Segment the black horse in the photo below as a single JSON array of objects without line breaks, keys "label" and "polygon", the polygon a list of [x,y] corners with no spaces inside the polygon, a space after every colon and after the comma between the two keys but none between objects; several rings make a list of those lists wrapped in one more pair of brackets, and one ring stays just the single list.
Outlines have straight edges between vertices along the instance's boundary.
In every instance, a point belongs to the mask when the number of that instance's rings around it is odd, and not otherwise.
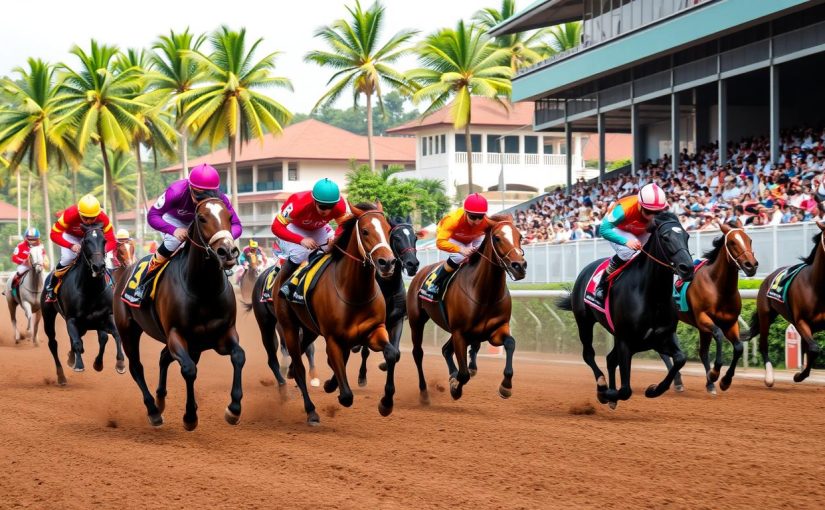
[{"label": "black horse", "polygon": [[[390,334],[390,340],[395,347],[399,348],[403,326],[403,322],[406,316],[406,290],[402,276],[403,269],[411,277],[415,276],[420,265],[416,252],[416,243],[418,236],[412,225],[399,219],[391,220],[390,245],[396,260],[396,267],[391,277],[385,279],[376,274],[376,278],[386,303],[386,326]],[[358,381],[359,386],[365,386],[367,382],[367,372],[366,363],[369,356],[369,348],[359,346],[354,349],[354,353],[360,348],[362,357],[362,361],[359,372]],[[386,371],[386,363],[382,362],[379,366],[381,370]]]},{"label": "black horse", "polygon": [[103,370],[103,357],[109,333],[114,336],[117,351],[115,367],[118,373],[125,373],[126,369],[120,336],[114,324],[112,307],[113,291],[105,266],[105,249],[106,241],[101,223],[84,226],[84,236],[80,244],[81,248],[76,261],[63,277],[61,289],[55,302],[46,302],[46,290],[40,296],[45,331],[49,347],[55,362],[58,385],[66,385],[66,378],[58,357],[55,333],[55,323],[58,312],[63,316],[71,342],[67,364],[77,372],[85,371],[82,355],[84,351],[82,337],[88,330],[98,330],[99,352],[92,367],[97,371]]},{"label": "black horse", "polygon": [[[597,322],[611,331],[606,316],[584,303],[585,290],[592,275],[603,259],[595,261],[584,268],[577,278],[571,293],[557,303],[558,307],[574,313],[583,347],[583,359],[592,369],[597,382],[597,398],[602,403],[609,403],[611,408],[615,408],[619,400],[628,400],[631,395],[630,379],[631,357],[636,353],[652,349],[673,359],[673,366],[659,384],[648,387],[644,395],[650,398],[658,397],[669,388],[675,375],[684,364],[686,359],[678,344],[675,333],[678,321],[677,310],[672,298],[673,285],[672,272],[687,282],[693,278],[693,264],[688,248],[689,235],[684,231],[675,215],[665,212],[658,214],[647,228],[650,236],[641,253],[632,260],[615,281],[610,292],[609,305],[613,323],[614,346],[607,357],[609,387],[596,362],[593,346],[593,326]],[[616,391],[615,372],[617,364],[620,368],[621,388]]]}]

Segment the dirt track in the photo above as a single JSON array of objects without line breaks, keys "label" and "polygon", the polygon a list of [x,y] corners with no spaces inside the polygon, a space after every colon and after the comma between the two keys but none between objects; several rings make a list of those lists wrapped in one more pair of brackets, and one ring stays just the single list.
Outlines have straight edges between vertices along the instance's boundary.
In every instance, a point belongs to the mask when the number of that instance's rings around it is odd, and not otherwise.
[{"label": "dirt track", "polygon": [[[825,388],[811,385],[764,387],[760,382],[736,380],[730,391],[715,398],[706,395],[698,378],[685,379],[690,389],[682,395],[669,393],[654,402],[643,397],[643,389],[660,375],[638,370],[633,376],[634,397],[613,412],[595,402],[593,380],[588,368],[516,361],[513,398],[505,402],[496,395],[504,362],[497,359],[481,359],[479,375],[466,387],[463,399],[454,403],[446,390],[445,368],[441,356],[425,356],[433,405],[421,408],[410,350],[405,346],[398,374],[395,413],[382,419],[376,408],[384,383],[377,356],[370,358],[371,378],[367,388],[356,388],[355,406],[345,410],[319,388],[311,389],[323,423],[319,428],[307,427],[298,391],[290,384],[283,402],[269,372],[252,315],[241,316],[241,341],[247,352],[242,422],[234,429],[222,420],[231,381],[230,361],[210,352],[201,359],[197,387],[200,427],[190,434],[181,427],[185,390],[176,364],[170,371],[169,395],[163,428],[149,427],[138,389],[129,376],[114,373],[114,346],[110,340],[104,372],[67,373],[70,385],[57,388],[48,346],[14,345],[5,306],[0,318],[0,508],[176,507],[267,508],[438,508],[666,507],[712,508],[773,507],[820,508],[825,492],[825,465],[823,461]],[[143,340],[143,358],[149,381],[155,381],[160,343]],[[86,340],[88,367],[97,351],[96,338]],[[325,354],[318,352],[321,377],[329,375]],[[62,359],[69,347],[62,329],[59,338]],[[354,385],[356,368],[351,358],[350,375]]]}]

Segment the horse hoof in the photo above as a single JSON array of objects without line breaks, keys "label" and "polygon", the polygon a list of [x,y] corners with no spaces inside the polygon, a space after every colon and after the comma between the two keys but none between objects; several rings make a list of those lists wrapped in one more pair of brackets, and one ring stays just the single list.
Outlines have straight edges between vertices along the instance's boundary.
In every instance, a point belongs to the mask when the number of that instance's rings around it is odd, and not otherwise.
[{"label": "horse hoof", "polygon": [[676,392],[680,393],[685,391],[685,386],[682,384],[678,384],[674,386],[675,393]]},{"label": "horse hoof", "polygon": [[81,367],[72,366],[72,370],[75,372],[79,372],[78,373],[86,371],[85,370],[85,368]]},{"label": "horse hoof", "polygon": [[149,422],[152,427],[157,427],[155,428],[162,426],[164,422],[162,414],[160,412],[156,414],[150,414],[148,417]]},{"label": "horse hoof", "polygon": [[165,397],[158,397],[160,396],[156,397],[156,406],[158,409],[158,413],[161,414],[164,412],[165,408]]},{"label": "horse hoof", "polygon": [[498,392],[500,397],[503,399],[507,399],[511,397],[512,395],[512,390],[511,388],[507,388],[502,385],[500,385]]},{"label": "horse hoof", "polygon": [[387,363],[385,362],[381,362],[378,367],[380,370],[386,372],[387,370]]},{"label": "horse hoof", "polygon": [[323,385],[323,388],[326,393],[330,393],[334,392],[337,388],[337,383],[334,379],[330,379],[326,381],[325,381]]},{"label": "horse hoof", "polygon": [[76,358],[74,352],[72,351],[71,350],[67,358],[67,364],[70,368],[74,368]]},{"label": "horse hoof", "polygon": [[225,419],[228,424],[233,425],[237,425],[239,422],[240,418],[240,414],[236,414],[234,413],[227,407],[225,411]]},{"label": "horse hoof", "polygon": [[356,345],[351,348],[351,352],[354,353],[359,353],[361,350],[361,345]]},{"label": "horse hoof", "polygon": [[313,387],[320,387],[321,383],[319,378],[316,377],[311,379],[310,384]]},{"label": "horse hoof", "polygon": [[602,404],[607,404],[609,400],[608,399],[605,394],[605,393],[607,389],[606,388],[602,389],[597,388],[597,400]]},{"label": "horse hoof", "polygon": [[378,407],[379,412],[381,416],[385,417],[389,416],[392,412],[393,410],[393,406],[392,404],[388,405],[385,405],[383,400],[382,398],[379,402]]},{"label": "horse hoof", "polygon": [[454,377],[450,377],[450,393],[453,399],[456,400],[460,399],[462,395],[462,387],[458,380]]},{"label": "horse hoof", "polygon": [[429,406],[430,404],[430,399],[429,394],[427,390],[422,390],[420,393],[419,398],[420,404],[425,406]]},{"label": "horse hoof", "polygon": [[124,374],[126,371],[126,365],[124,360],[117,360],[116,362],[115,369],[118,374]]},{"label": "horse hoof", "polygon": [[732,379],[724,378],[722,378],[719,384],[720,389],[723,391],[727,391],[731,385],[732,383]]},{"label": "horse hoof", "polygon": [[358,386],[360,387],[364,387],[367,385],[367,381],[366,377],[363,378],[359,377],[358,380]]},{"label": "horse hoof", "polygon": [[352,394],[351,394],[343,396],[339,395],[338,399],[340,404],[344,407],[350,408],[353,404],[354,398]]},{"label": "horse hoof", "polygon": [[659,394],[657,391],[657,385],[653,384],[652,383],[645,391],[645,396],[648,398],[654,398],[659,396]]},{"label": "horse hoof", "polygon": [[475,377],[477,374],[478,370],[476,369],[470,368],[469,371],[469,373],[471,377]]},{"label": "horse hoof", "polygon": [[187,422],[184,418],[183,423],[184,429],[187,431],[193,431],[197,428],[198,424],[198,420],[197,417],[194,421],[190,422]]},{"label": "horse hoof", "polygon": [[708,378],[711,382],[715,382],[718,380],[720,373],[718,369],[714,368],[708,372]]},{"label": "horse hoof", "polygon": [[774,378],[774,373],[773,368],[771,362],[767,362],[765,365],[766,374],[765,372],[765,384],[768,388],[773,387],[775,381]]},{"label": "horse hoof", "polygon": [[610,401],[609,403],[608,401],[608,406],[611,410],[615,410],[618,404],[618,402],[614,401]]},{"label": "horse hoof", "polygon": [[718,394],[714,385],[710,385],[706,387],[707,392],[711,395],[715,396]]},{"label": "horse hoof", "polygon": [[794,382],[798,383],[803,381],[807,378],[806,377],[802,372],[798,372],[794,374],[793,378]]},{"label": "horse hoof", "polygon": [[93,363],[93,367],[95,371],[100,372],[103,370],[103,365],[102,361],[96,361]]},{"label": "horse hoof", "polygon": [[320,425],[320,419],[318,414],[314,411],[310,412],[312,413],[308,413],[307,420],[307,424],[310,426],[316,427]]}]

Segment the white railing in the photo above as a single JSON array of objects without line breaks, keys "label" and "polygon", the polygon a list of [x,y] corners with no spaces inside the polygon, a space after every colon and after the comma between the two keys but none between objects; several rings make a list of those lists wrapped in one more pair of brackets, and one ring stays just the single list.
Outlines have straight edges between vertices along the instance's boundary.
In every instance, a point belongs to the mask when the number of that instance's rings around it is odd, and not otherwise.
[{"label": "white railing", "polygon": [[562,154],[543,154],[543,164],[549,166],[553,165],[562,166],[566,166],[567,156]]},{"label": "white railing", "polygon": [[525,164],[532,165],[537,165],[541,163],[541,155],[537,154],[525,154]]},{"label": "white railing", "polygon": [[[483,156],[484,158],[484,153],[476,152],[472,152],[472,162],[475,164],[482,164],[484,161]],[[467,163],[467,152],[455,152],[455,163]]]}]

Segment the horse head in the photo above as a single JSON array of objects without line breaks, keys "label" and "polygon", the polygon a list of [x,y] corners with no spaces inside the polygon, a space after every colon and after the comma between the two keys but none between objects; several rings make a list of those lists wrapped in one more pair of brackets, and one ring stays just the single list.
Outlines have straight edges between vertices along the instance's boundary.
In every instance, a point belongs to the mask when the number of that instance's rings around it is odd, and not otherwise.
[{"label": "horse head", "polygon": [[250,250],[249,255],[248,253],[249,268],[252,274],[257,274],[259,262],[257,254],[257,250]]},{"label": "horse head", "polygon": [[376,205],[363,203],[357,205],[349,204],[356,223],[354,227],[354,234],[357,240],[360,253],[364,261],[372,264],[382,278],[387,278],[393,275],[395,267],[395,257],[391,248],[388,243],[390,227],[383,213],[383,208],[379,200]]},{"label": "horse head", "polygon": [[206,198],[196,205],[196,218],[191,229],[196,239],[191,239],[194,244],[206,250],[208,255],[214,254],[218,259],[223,269],[231,269],[236,263],[240,253],[239,249],[235,245],[231,230],[231,214],[221,198]]},{"label": "horse head", "polygon": [[693,261],[688,248],[689,235],[682,227],[677,217],[669,212],[661,212],[656,215],[647,228],[651,235],[644,248],[645,254],[657,262],[668,267],[678,275],[683,281],[691,281],[694,275],[693,266]]},{"label": "horse head", "polygon": [[744,272],[747,276],[751,277],[755,275],[758,267],[758,262],[752,250],[752,239],[745,233],[741,223],[737,220],[733,225],[726,223],[719,225],[724,236],[724,246],[728,256],[735,265]]},{"label": "horse head", "polygon": [[417,257],[416,244],[418,238],[418,234],[414,229],[411,224],[399,220],[391,222],[390,241],[391,248],[395,257],[401,261],[401,265],[407,272],[408,276],[412,277],[417,273],[420,263]]},{"label": "horse head", "polygon": [[84,236],[81,242],[81,248],[80,252],[82,261],[90,268],[93,279],[102,276],[105,272],[105,253],[106,239],[104,233],[102,223],[94,223],[87,225],[82,225]]},{"label": "horse head", "polygon": [[125,267],[133,265],[135,262],[135,244],[134,240],[130,239],[125,241],[118,241],[115,251],[115,257],[121,267]]},{"label": "horse head", "polygon": [[524,257],[524,252],[521,247],[521,233],[514,225],[510,216],[493,216],[486,219],[490,228],[487,236],[491,242],[491,248],[498,264],[516,281],[526,278],[527,262]]},{"label": "horse head", "polygon": [[42,272],[44,264],[45,258],[45,247],[41,244],[30,247],[28,259],[31,269],[34,274],[38,275]]}]

